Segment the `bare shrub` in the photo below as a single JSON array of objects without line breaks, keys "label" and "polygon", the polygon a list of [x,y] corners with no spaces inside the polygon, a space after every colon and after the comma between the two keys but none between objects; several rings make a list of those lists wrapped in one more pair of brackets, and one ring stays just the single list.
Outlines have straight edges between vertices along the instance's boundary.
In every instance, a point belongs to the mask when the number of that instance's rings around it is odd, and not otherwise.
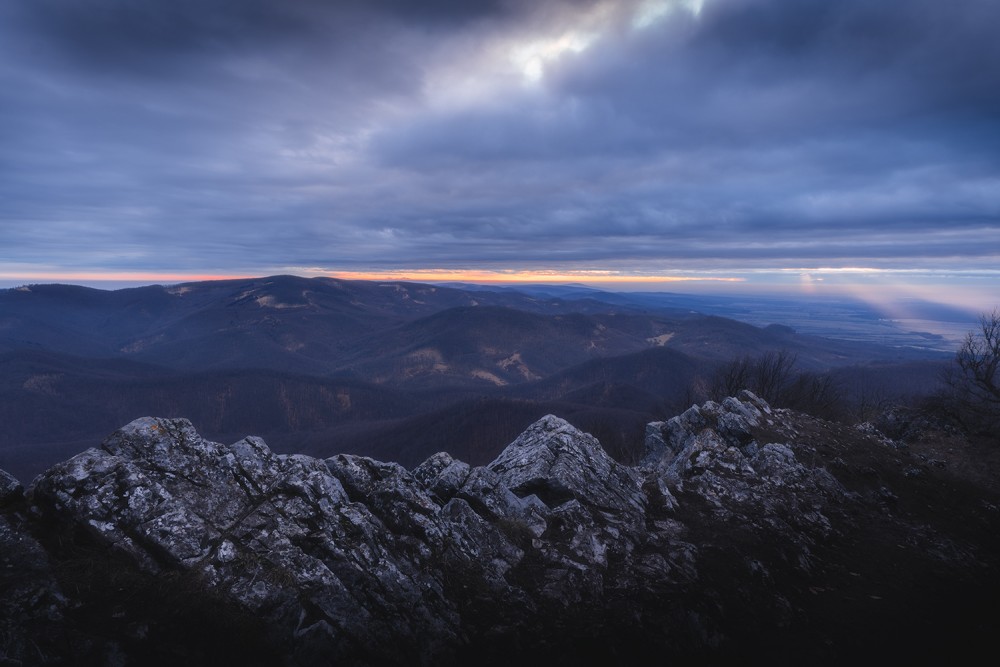
[{"label": "bare shrub", "polygon": [[995,309],[990,313],[985,313],[980,316],[978,329],[969,332],[956,354],[954,364],[945,371],[943,379],[947,388],[942,401],[970,431],[1000,438],[1000,359],[1000,309]]}]

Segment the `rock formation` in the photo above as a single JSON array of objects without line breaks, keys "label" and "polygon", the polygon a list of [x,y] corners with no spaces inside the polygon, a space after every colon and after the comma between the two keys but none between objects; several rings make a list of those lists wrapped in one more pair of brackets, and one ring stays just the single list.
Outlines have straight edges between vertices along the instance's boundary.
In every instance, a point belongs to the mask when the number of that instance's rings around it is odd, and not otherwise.
[{"label": "rock formation", "polygon": [[[0,474],[0,544],[3,556],[0,664],[198,664],[223,659],[240,663],[285,665],[506,663],[513,659],[565,663],[584,657],[620,664],[677,658],[722,660],[738,654],[834,661],[883,640],[897,647],[923,608],[910,584],[926,576],[927,608],[966,600],[997,582],[994,544],[905,507],[910,474],[911,465],[884,435],[840,427],[771,407],[747,391],[741,396],[699,406],[647,428],[645,457],[637,468],[618,464],[593,439],[553,415],[538,420],[486,467],[473,467],[440,452],[412,470],[346,453],[325,460],[273,453],[261,439],[252,436],[230,445],[206,441],[183,419],[140,418],[114,433],[102,444],[50,469],[23,491],[15,479]],[[998,526],[997,509],[978,491],[955,495],[985,528]],[[862,621],[888,618],[878,637]],[[929,649],[915,631],[914,653]]]}]

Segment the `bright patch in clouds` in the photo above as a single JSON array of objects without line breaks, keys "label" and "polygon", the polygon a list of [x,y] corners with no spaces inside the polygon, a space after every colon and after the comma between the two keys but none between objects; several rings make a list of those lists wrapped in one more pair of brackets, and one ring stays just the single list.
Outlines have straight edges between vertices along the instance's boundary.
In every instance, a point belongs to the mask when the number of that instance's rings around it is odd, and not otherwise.
[{"label": "bright patch in clouds", "polygon": [[609,38],[623,21],[629,22],[634,29],[646,29],[668,18],[677,11],[686,11],[696,16],[701,12],[705,0],[647,0],[639,3],[621,2],[598,2],[586,11],[560,13],[555,20],[544,22],[531,32],[502,35],[493,41],[485,40],[476,48],[477,55],[471,58],[467,55],[458,62],[449,57],[442,60],[439,68],[428,72],[428,91],[432,100],[448,102],[482,100],[491,92],[510,84],[510,68],[524,84],[537,85],[543,80],[548,67],[565,57],[582,54],[601,39]]},{"label": "bright patch in clouds", "polygon": [[510,60],[522,73],[526,81],[533,83],[540,81],[547,63],[557,59],[568,53],[581,53],[598,37],[595,33],[573,31],[564,34],[554,39],[548,39],[514,46],[511,50]]},{"label": "bright patch in clouds", "polygon": [[704,4],[704,0],[646,0],[639,7],[635,13],[632,24],[637,30],[647,28],[657,23],[679,9],[686,10],[695,16],[699,15]]}]

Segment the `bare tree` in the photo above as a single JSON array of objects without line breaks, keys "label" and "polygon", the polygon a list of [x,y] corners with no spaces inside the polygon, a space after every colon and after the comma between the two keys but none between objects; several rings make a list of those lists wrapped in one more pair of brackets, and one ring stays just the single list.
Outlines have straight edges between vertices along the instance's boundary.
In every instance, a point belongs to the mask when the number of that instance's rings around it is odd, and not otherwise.
[{"label": "bare tree", "polygon": [[740,389],[748,389],[769,403],[778,404],[782,401],[794,377],[793,371],[797,358],[794,353],[783,350],[779,352],[769,352],[757,357],[744,356],[734,359],[720,367],[713,378],[711,389],[712,398],[716,400],[735,395]]},{"label": "bare tree", "polygon": [[886,387],[878,382],[870,371],[862,369],[848,390],[851,397],[851,416],[854,421],[859,422],[873,420],[891,406],[893,401]]},{"label": "bare tree", "polygon": [[980,318],[980,328],[978,332],[969,332],[963,344],[956,355],[956,360],[964,375],[970,383],[974,392],[982,401],[1000,406],[1000,377],[997,370],[1000,365],[1000,309],[995,309],[989,314],[983,314]]},{"label": "bare tree", "polygon": [[784,403],[793,378],[793,372],[798,356],[785,350],[778,352],[769,352],[758,358],[754,368],[752,391],[765,400],[771,403]]},{"label": "bare tree", "polygon": [[748,389],[775,407],[785,407],[804,412],[826,419],[841,419],[846,416],[845,397],[842,389],[830,374],[796,371],[797,354],[786,350],[769,352],[757,357],[745,356],[733,359],[719,367],[712,379],[709,395],[714,401],[736,395],[740,389]]},{"label": "bare tree", "polygon": [[1000,355],[1000,309],[995,308],[991,313],[985,313],[980,316],[978,329],[969,332],[956,354],[955,365],[946,372],[945,378],[960,419],[975,430],[994,431],[1000,424]]},{"label": "bare tree", "polygon": [[731,360],[718,368],[712,378],[709,394],[713,400],[721,400],[729,396],[735,396],[741,389],[748,389],[753,390],[751,380],[752,370],[755,360],[749,356],[743,356]]},{"label": "bare tree", "polygon": [[843,390],[831,375],[808,372],[803,372],[796,376],[789,386],[782,399],[783,407],[787,407],[825,419],[832,420],[841,420],[847,416],[846,403]]}]

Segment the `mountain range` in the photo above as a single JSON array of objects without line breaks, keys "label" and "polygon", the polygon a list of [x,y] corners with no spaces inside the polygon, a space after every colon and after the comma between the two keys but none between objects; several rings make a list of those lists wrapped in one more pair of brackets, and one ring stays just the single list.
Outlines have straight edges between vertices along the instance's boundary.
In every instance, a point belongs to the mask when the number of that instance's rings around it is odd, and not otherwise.
[{"label": "mountain range", "polygon": [[478,465],[488,462],[507,441],[544,413],[559,412],[581,428],[602,434],[605,446],[627,458],[629,445],[646,422],[667,417],[703,397],[715,369],[735,357],[780,353],[792,355],[799,371],[837,374],[844,387],[863,381],[867,390],[897,371],[909,373],[908,392],[933,388],[940,365],[951,355],[918,345],[892,346],[803,334],[779,322],[761,326],[692,310],[692,300],[605,292],[580,287],[526,286],[520,289],[273,276],[256,279],[199,282],[108,291],[68,285],[27,285],[0,292],[0,417],[7,426],[0,436],[0,465],[25,479],[131,419],[152,414],[188,418],[209,437],[231,440],[253,432],[266,436],[277,450],[324,455],[346,451],[414,463],[444,448]]}]

